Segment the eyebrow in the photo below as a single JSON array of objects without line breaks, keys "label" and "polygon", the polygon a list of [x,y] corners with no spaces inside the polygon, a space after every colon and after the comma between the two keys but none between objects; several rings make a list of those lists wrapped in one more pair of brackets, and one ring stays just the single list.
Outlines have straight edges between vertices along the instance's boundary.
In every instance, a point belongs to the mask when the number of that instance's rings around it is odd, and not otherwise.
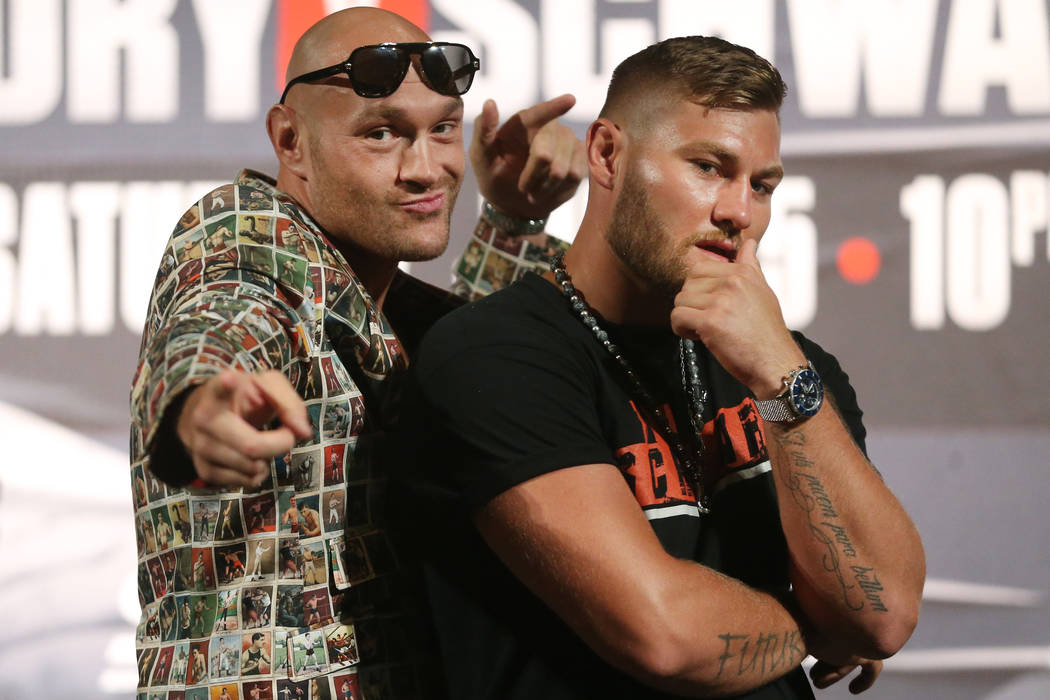
[{"label": "eyebrow", "polygon": [[[728,150],[719,144],[714,142],[706,141],[695,144],[693,147],[710,153],[721,160],[736,165],[739,163],[739,157],[733,152]],[[756,175],[759,179],[783,179],[784,173],[784,168],[780,165],[775,165],[758,172]]]}]

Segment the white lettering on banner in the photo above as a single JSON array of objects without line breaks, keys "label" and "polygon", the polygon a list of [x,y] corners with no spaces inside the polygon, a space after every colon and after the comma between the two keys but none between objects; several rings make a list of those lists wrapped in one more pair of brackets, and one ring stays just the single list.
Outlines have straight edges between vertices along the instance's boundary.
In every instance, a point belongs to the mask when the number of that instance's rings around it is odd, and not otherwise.
[{"label": "white lettering on banner", "polygon": [[[934,111],[949,118],[979,115],[987,108],[988,89],[1002,86],[1012,115],[1050,114],[1050,18],[1045,0],[882,0],[787,0],[789,36],[776,37],[776,1],[741,0],[731,3],[703,3],[692,0],[630,1],[632,17],[617,16],[619,2],[540,0],[537,15],[514,0],[430,0],[431,9],[457,28],[435,31],[435,39],[465,41],[479,50],[483,68],[466,100],[468,115],[478,112],[485,97],[495,98],[505,116],[538,100],[571,91],[579,102],[570,119],[585,123],[598,114],[613,67],[623,58],[655,40],[685,34],[717,34],[775,60],[778,40],[788,41],[794,65],[785,65],[803,117],[851,119],[859,115],[862,102],[873,117],[925,117],[931,86],[939,86]],[[274,0],[191,0],[195,27],[171,24],[177,0],[3,0],[0,29],[0,126],[39,123],[52,115],[64,99],[69,123],[170,123],[179,117],[179,96],[185,89],[202,92],[205,120],[217,122],[251,122],[260,117],[259,87],[270,66],[264,65],[266,28],[274,15]],[[181,31],[198,31],[203,47],[201,75],[180,76]],[[942,55],[935,55],[940,6],[947,5],[946,43]],[[376,4],[376,0],[324,0],[325,10]]]},{"label": "white lettering on banner", "polygon": [[[1047,226],[1047,203],[1050,175],[1031,171],[1018,171],[1009,178],[1012,192],[998,179],[990,175],[977,173],[961,175],[947,187],[939,175],[920,175],[902,189],[900,197],[901,211],[911,224],[911,251],[911,323],[918,330],[934,330],[943,327],[946,313],[961,328],[973,331],[985,331],[995,328],[1005,320],[1010,310],[1012,262],[1019,265],[1031,265],[1034,257],[1034,234]],[[1050,246],[1048,242],[1046,259],[1050,262]]]},{"label": "white lettering on banner", "polygon": [[[1015,265],[1027,267],[1033,265],[1035,254],[1035,233],[1040,230],[1046,231],[1050,222],[1050,208],[1047,203],[1050,198],[1050,179],[1039,171],[1017,171],[1012,174],[1010,180],[1012,222],[1011,235],[1012,244],[1011,248],[1012,260]],[[1047,257],[1050,261],[1050,235],[1047,235]]]},{"label": "white lettering on banner", "polygon": [[80,331],[88,335],[102,335],[112,331],[114,319],[115,261],[115,224],[119,209],[119,182],[82,182],[73,184],[69,190],[69,205],[76,224],[77,285],[78,299],[77,311]]},{"label": "white lettering on banner", "polygon": [[[20,125],[42,121],[52,114],[60,100],[62,91],[61,42],[60,0],[10,0],[4,3],[6,10],[6,24],[4,8],[0,7],[0,110],[0,125]],[[4,65],[3,38],[7,38],[6,65]]]},{"label": "white lettering on banner", "polygon": [[153,182],[129,182],[122,192],[121,203],[120,243],[121,252],[120,269],[122,283],[119,304],[121,318],[128,329],[137,333],[141,331],[148,310],[147,305],[164,245],[172,230],[173,225],[190,204],[215,187],[215,183],[192,183],[188,185],[176,181]]},{"label": "white lettering on banner", "polygon": [[[947,115],[976,115],[984,112],[988,87],[1000,85],[1005,87],[1008,106],[1013,113],[1024,115],[1050,111],[1050,35],[1045,0],[971,0],[953,3],[948,25],[939,102],[940,110]],[[996,31],[997,8],[999,36]]]},{"label": "white lettering on banner", "polygon": [[[700,3],[695,0],[662,0],[659,4],[659,39],[687,35],[716,35],[749,48],[769,60],[774,60],[775,44],[775,10],[773,0],[736,0],[731,3]],[[629,55],[624,53],[621,59]]]},{"label": "white lettering on banner", "polygon": [[42,182],[29,184],[24,193],[21,237],[19,243],[19,268],[17,276],[14,309],[14,331],[20,335],[71,335],[75,330],[75,275],[71,226],[66,200],[66,188],[63,183]]},{"label": "white lettering on banner", "polygon": [[808,117],[848,117],[857,115],[862,71],[868,109],[875,116],[917,116],[923,114],[930,70],[938,0],[885,0],[881,2],[866,0],[789,0],[787,4],[790,23],[797,92],[801,112]]},{"label": "white lettering on banner", "polygon": [[[12,330],[19,335],[102,335],[115,332],[115,307],[127,331],[140,333],[147,310],[147,303],[163,248],[173,224],[192,201],[220,184],[213,182],[79,182],[73,183],[35,182],[24,189],[20,228],[17,196],[10,186],[0,182],[0,334]],[[115,244],[119,217],[119,278],[115,272],[118,252]],[[115,298],[119,279],[119,299]]]},{"label": "white lettering on banner", "polygon": [[17,200],[14,190],[6,184],[0,182],[0,334],[6,333],[10,329],[15,298],[16,258],[11,248],[17,240]]},{"label": "white lettering on banner", "polygon": [[542,26],[543,83],[546,96],[551,97],[570,91],[577,99],[576,111],[593,119],[601,109],[612,70],[624,58],[654,42],[656,38],[653,23],[646,19],[605,19],[600,22],[601,52],[598,66],[594,66],[596,31],[595,0],[568,2],[561,0],[542,0],[540,11]]},{"label": "white lettering on banner", "polygon": [[946,297],[948,313],[959,326],[968,330],[986,330],[998,326],[1007,316],[1010,305],[1010,268],[1008,232],[1008,194],[1004,185],[993,176],[982,174],[968,174],[958,178],[949,186],[946,196]]},{"label": "white lettering on banner", "polygon": [[[476,76],[471,89],[464,97],[464,107],[466,115],[475,115],[480,112],[484,99],[491,98],[496,100],[502,119],[533,103],[538,93],[538,62],[539,30],[533,15],[512,0],[487,0],[487,2],[466,4],[455,0],[431,0],[433,7],[454,24],[462,28],[464,32],[444,31],[433,32],[433,39],[444,41],[456,41],[470,45],[480,55],[482,68]],[[585,120],[592,116],[580,112],[578,106],[574,111],[578,119]]]},{"label": "white lettering on banner", "polygon": [[815,206],[816,189],[812,179],[802,176],[787,176],[778,186],[772,200],[771,222],[759,248],[759,257],[765,277],[778,298],[787,326],[801,330],[814,319],[817,309],[817,228],[809,214]]},{"label": "white lettering on banner", "polygon": [[922,175],[915,178],[912,183],[902,189],[899,197],[900,211],[910,221],[910,316],[913,327],[920,330],[933,330],[941,328],[944,323],[943,203],[945,186],[942,178],[935,175]]},{"label": "white lettering on banner", "polygon": [[[271,8],[271,0],[192,0],[204,50],[204,94],[205,116],[209,119],[220,122],[249,121],[258,113],[260,104],[259,94],[262,36]],[[231,36],[231,27],[237,27],[237,32]]]},{"label": "white lettering on banner", "polygon": [[169,22],[178,0],[68,0],[68,45],[67,112],[72,122],[116,122],[120,115],[121,96],[120,81],[123,55],[124,92],[127,120],[133,122],[171,122],[178,114],[178,96],[179,38]]}]

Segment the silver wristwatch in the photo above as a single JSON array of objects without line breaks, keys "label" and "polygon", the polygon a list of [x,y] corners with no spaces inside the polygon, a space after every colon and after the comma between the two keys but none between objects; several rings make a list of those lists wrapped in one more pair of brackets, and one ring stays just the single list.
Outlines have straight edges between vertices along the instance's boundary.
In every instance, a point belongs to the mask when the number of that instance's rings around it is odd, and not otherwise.
[{"label": "silver wristwatch", "polygon": [[755,400],[759,414],[766,422],[787,423],[796,423],[813,416],[821,409],[824,396],[823,384],[819,375],[813,368],[811,363],[794,369],[784,378],[785,390],[773,399],[763,400]]}]

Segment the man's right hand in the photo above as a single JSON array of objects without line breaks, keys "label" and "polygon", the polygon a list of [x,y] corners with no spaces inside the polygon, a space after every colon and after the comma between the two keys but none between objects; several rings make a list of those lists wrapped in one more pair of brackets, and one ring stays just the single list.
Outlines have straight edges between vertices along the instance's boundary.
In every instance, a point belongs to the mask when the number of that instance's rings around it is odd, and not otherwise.
[{"label": "man's right hand", "polygon": [[[313,437],[313,431],[304,402],[284,375],[276,370],[253,374],[227,369],[190,392],[177,419],[176,433],[193,462],[198,477],[210,486],[235,487],[257,487],[270,473],[269,460],[290,450],[296,442]],[[281,424],[271,429],[263,428],[276,418]]]}]

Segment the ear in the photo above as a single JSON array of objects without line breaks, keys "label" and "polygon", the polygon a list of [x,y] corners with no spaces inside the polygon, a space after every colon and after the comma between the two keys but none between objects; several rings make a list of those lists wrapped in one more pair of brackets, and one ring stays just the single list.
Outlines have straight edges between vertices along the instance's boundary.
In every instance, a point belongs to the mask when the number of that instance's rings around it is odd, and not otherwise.
[{"label": "ear", "polygon": [[309,168],[309,153],[305,145],[304,122],[292,108],[282,104],[274,104],[268,112],[266,119],[266,129],[274,151],[283,169],[286,169],[305,181]]},{"label": "ear", "polygon": [[588,129],[586,140],[586,152],[591,179],[600,186],[612,190],[615,184],[620,159],[625,143],[626,135],[622,128],[606,118],[602,117],[593,122]]}]

